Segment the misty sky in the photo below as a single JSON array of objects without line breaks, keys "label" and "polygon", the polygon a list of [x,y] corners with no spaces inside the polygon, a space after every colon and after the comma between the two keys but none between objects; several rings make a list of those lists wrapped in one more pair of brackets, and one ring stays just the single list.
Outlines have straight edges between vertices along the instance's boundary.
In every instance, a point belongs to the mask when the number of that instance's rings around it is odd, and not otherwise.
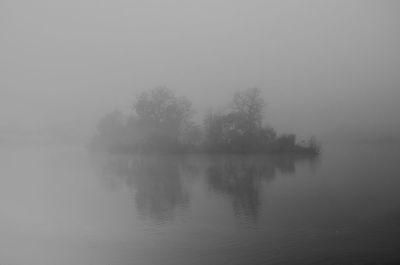
[{"label": "misty sky", "polygon": [[209,107],[227,102],[235,91],[252,86],[262,88],[267,104],[267,121],[281,132],[293,132],[303,135],[315,134],[321,137],[338,134],[396,134],[400,132],[400,1],[320,1],[268,1],[200,0],[196,1],[140,0],[0,0],[0,127],[46,128],[50,127],[79,128],[83,133],[92,134],[97,118],[114,109],[128,110],[138,92],[164,84],[191,99],[200,116]]}]

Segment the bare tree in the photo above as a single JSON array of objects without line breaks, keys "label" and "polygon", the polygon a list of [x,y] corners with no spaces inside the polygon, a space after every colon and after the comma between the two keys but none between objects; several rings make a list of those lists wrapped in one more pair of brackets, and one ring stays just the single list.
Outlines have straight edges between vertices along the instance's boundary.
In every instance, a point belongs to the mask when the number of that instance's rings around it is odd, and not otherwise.
[{"label": "bare tree", "polygon": [[179,144],[182,134],[187,127],[193,114],[193,110],[190,101],[185,98],[177,98],[169,88],[165,87],[158,87],[147,92],[144,92],[138,96],[133,108],[136,113],[137,114],[140,126],[148,131],[148,144],[153,144],[155,149],[175,146]]},{"label": "bare tree", "polygon": [[248,134],[253,134],[257,129],[261,128],[264,111],[265,103],[262,97],[260,89],[253,87],[243,91],[238,92],[234,95],[233,100],[233,110],[238,113],[239,113],[243,120],[243,124],[244,128]]}]

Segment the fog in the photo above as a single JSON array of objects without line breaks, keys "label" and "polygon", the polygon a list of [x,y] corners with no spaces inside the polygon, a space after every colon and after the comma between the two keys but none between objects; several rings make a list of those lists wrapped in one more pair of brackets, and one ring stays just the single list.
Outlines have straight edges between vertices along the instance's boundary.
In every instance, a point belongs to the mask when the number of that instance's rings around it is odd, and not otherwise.
[{"label": "fog", "polygon": [[0,8],[0,135],[36,132],[82,140],[88,139],[93,133],[98,119],[114,109],[129,111],[136,94],[163,84],[192,101],[200,120],[208,108],[223,106],[235,91],[256,85],[262,90],[267,106],[266,122],[273,125],[278,131],[296,133],[302,136],[316,135],[323,139],[352,138],[360,135],[366,139],[392,137],[399,135],[400,91],[400,33],[400,4],[396,1],[196,1],[169,1],[43,0],[1,0]]},{"label": "fog", "polygon": [[261,0],[0,0],[0,264],[83,265],[274,264],[400,264],[400,177],[400,1],[336,0],[271,1]]}]

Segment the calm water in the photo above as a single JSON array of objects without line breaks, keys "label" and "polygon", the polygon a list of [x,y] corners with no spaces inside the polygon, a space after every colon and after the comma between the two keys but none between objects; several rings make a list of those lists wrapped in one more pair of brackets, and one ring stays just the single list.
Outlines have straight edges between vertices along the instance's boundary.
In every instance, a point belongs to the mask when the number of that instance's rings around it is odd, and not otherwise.
[{"label": "calm water", "polygon": [[319,159],[313,160],[299,157],[237,156],[191,156],[149,157],[91,154],[84,149],[70,147],[0,148],[0,264],[81,265],[138,265],[253,264],[379,264],[400,261],[400,147],[358,145],[333,147],[328,145]]}]

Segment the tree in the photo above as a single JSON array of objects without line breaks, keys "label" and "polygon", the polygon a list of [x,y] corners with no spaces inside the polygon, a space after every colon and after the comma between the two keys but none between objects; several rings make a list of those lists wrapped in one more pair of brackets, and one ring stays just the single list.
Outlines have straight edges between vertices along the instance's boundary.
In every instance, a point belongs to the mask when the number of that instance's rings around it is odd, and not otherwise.
[{"label": "tree", "polygon": [[237,153],[290,152],[318,154],[320,150],[320,144],[313,138],[301,145],[297,144],[295,134],[278,135],[273,128],[263,125],[265,103],[260,90],[254,87],[235,94],[228,108],[220,112],[209,111],[204,120],[203,128],[195,124],[191,119],[194,112],[190,101],[183,97],[177,98],[171,89],[164,87],[158,87],[139,94],[133,106],[134,114],[126,116],[116,111],[105,116],[98,124],[98,131],[93,140],[93,147],[98,147],[111,151],[136,152],[184,152],[203,151]]},{"label": "tree", "polygon": [[185,98],[177,98],[169,88],[165,87],[158,87],[147,92],[144,92],[138,96],[133,108],[138,117],[140,127],[145,128],[148,136],[146,145],[151,146],[155,149],[175,148],[180,144],[179,141],[193,114],[193,110],[190,102]]},{"label": "tree", "polygon": [[256,130],[261,128],[264,111],[265,103],[262,97],[261,92],[257,87],[253,87],[235,94],[233,100],[233,111],[238,113],[238,114],[242,120],[242,124],[244,132],[250,135],[254,134]]},{"label": "tree", "polygon": [[224,120],[224,114],[216,113],[211,110],[207,114],[204,120],[205,138],[205,142],[206,148],[210,151],[222,151],[226,146],[226,138],[224,134]]},{"label": "tree", "polygon": [[318,140],[317,140],[315,136],[311,136],[309,140],[308,141],[308,146],[311,150],[312,151],[317,154],[321,152],[321,145]]},{"label": "tree", "polygon": [[203,133],[200,126],[199,126],[192,122],[188,123],[183,128],[181,135],[181,138],[179,139],[180,143],[189,148],[198,147],[200,146],[203,140]]},{"label": "tree", "polygon": [[259,151],[266,147],[269,143],[275,139],[276,135],[275,131],[271,128],[265,127],[262,124],[265,104],[260,91],[258,88],[250,88],[246,90],[238,92],[234,95],[229,112],[224,114],[209,112],[206,117],[204,124],[206,135],[206,145],[209,150],[216,151],[239,152],[252,152]]}]

